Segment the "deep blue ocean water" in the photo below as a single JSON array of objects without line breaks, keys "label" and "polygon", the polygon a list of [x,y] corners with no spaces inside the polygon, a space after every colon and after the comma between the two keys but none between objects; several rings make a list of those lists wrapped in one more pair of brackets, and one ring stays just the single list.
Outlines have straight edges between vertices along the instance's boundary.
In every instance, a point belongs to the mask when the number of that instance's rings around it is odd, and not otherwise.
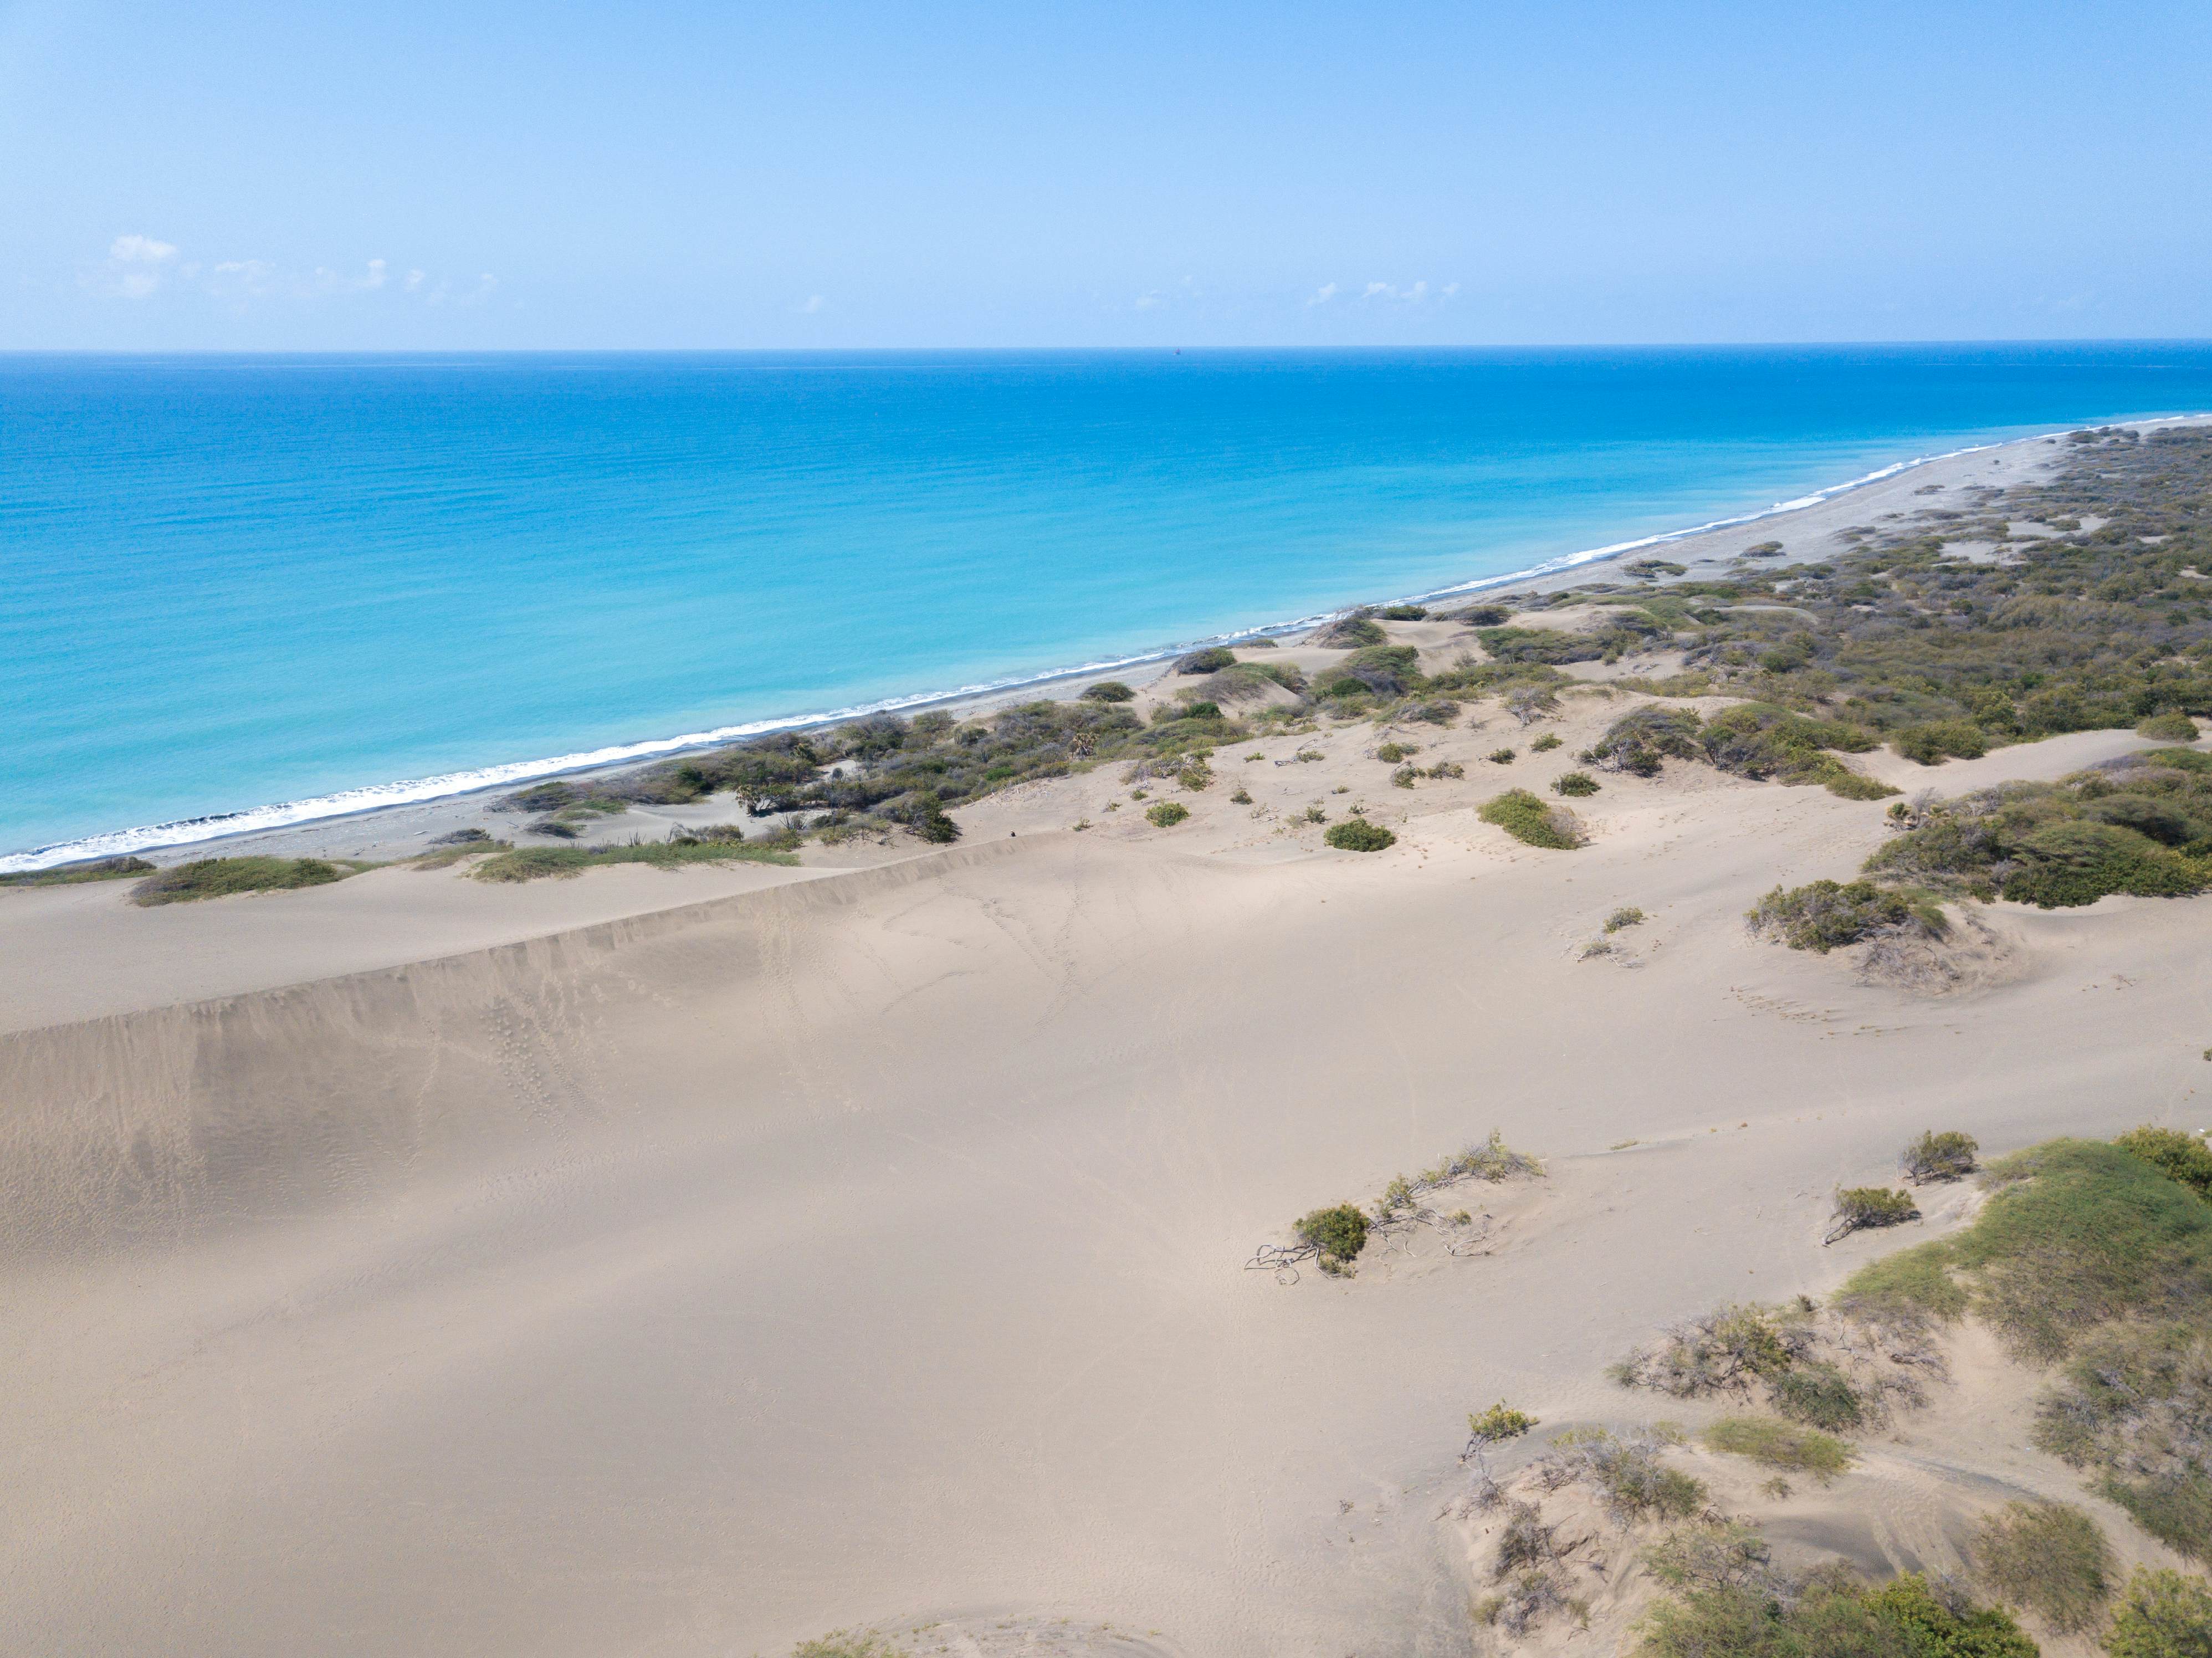
[{"label": "deep blue ocean water", "polygon": [[274,822],[358,805],[461,788],[492,767],[530,775],[578,754],[1036,674],[1524,568],[1589,549],[1769,507],[1920,455],[2099,418],[2212,410],[2212,345],[2160,344],[1345,352],[1036,352],[312,357],[0,356],[0,689],[9,713],[0,780],[0,854],[98,839],[0,868],[181,837],[112,833],[229,811]]}]

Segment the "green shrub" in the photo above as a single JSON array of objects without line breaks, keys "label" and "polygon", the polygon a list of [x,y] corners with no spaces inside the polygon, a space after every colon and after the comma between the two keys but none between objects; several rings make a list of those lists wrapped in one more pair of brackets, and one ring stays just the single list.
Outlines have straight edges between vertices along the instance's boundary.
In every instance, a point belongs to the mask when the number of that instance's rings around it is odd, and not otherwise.
[{"label": "green shrub", "polygon": [[1776,937],[1790,948],[1824,953],[1886,932],[1941,938],[1949,929],[1939,907],[1864,880],[1844,884],[1822,879],[1793,889],[1774,888],[1746,916],[1753,932]]},{"label": "green shrub", "polygon": [[1188,809],[1178,802],[1163,801],[1150,807],[1146,813],[1146,820],[1158,828],[1165,829],[1172,827],[1188,819],[1190,815]]},{"label": "green shrub", "polygon": [[2067,1503],[2014,1502],[1980,1523],[1971,1551],[1978,1573],[2008,1602],[2031,1609],[2055,1629],[2069,1634],[2087,1630],[2098,1621],[2111,1594],[2115,1558],[2100,1527],[2085,1512]]},{"label": "green shrub", "polygon": [[2156,1308],[2169,1316],[2191,1307],[2212,1318],[2212,1207],[2154,1168],[2115,1145],[2060,1139],[2002,1159],[1989,1171],[1993,1193],[1969,1229],[1876,1261],[1846,1281],[1839,1304],[1871,1313],[1917,1309],[1948,1320],[1976,1310],[2016,1352],[2044,1363],[2063,1357],[2075,1342],[2106,1322]]},{"label": "green shrub", "polygon": [[1217,647],[1200,650],[1178,658],[1174,664],[1174,670],[1177,674],[1188,675],[1209,674],[1233,665],[1237,659],[1232,650]]},{"label": "green shrub", "polygon": [[1642,1658],[2037,1658],[2038,1646],[2002,1611],[1977,1607],[1953,1594],[1941,1594],[1920,1575],[1907,1575],[1871,1590],[1842,1573],[1823,1570],[1798,1580],[1780,1579],[1762,1559],[1721,1579],[1697,1582],[1676,1596],[1656,1602],[1639,1625]]},{"label": "green shrub", "polygon": [[1419,745],[1390,741],[1382,744],[1376,750],[1376,758],[1385,763],[1395,765],[1419,752]]},{"label": "green shrub", "polygon": [[1844,1374],[1831,1363],[1814,1361],[1796,1363],[1771,1382],[1774,1406],[1785,1417],[1814,1428],[1832,1431],[1847,1430],[1863,1426],[1866,1413],[1866,1403]]},{"label": "green shrub", "polygon": [[2112,1658],[2212,1658],[2212,1584],[2203,1578],[2166,1569],[2139,1568],[2130,1576],[2114,1607],[2105,1644]]},{"label": "green shrub", "polygon": [[1426,620],[1429,613],[1425,606],[1410,604],[1397,604],[1380,608],[1374,613],[1380,620],[1406,622]]},{"label": "green shrub", "polygon": [[1836,1193],[1829,1238],[1831,1242],[1853,1230],[1892,1226],[1918,1218],[1919,1212],[1909,1194],[1883,1187],[1841,1188]]},{"label": "green shrub", "polygon": [[1080,693],[1081,700],[1106,704],[1125,703],[1134,699],[1136,691],[1122,681],[1108,680],[1095,683]]},{"label": "green shrub", "polygon": [[1571,850],[1583,844],[1583,839],[1571,818],[1547,806],[1538,797],[1524,789],[1512,789],[1482,805],[1477,816],[1527,844],[1546,849]]},{"label": "green shrub", "polygon": [[1324,1264],[1348,1265],[1360,1254],[1367,1241],[1369,1224],[1366,1215],[1354,1205],[1345,1204],[1310,1212],[1297,1222],[1293,1230],[1299,1242],[1317,1250]]},{"label": "green shrub", "polygon": [[1956,1131],[1927,1131],[1905,1148],[1899,1157],[1901,1176],[1912,1184],[1957,1180],[1975,1170],[1978,1145],[1972,1137]]},{"label": "green shrub", "polygon": [[[1997,1608],[1977,1608],[1954,1592],[1938,1595],[1924,1576],[1908,1573],[1862,1595],[1862,1605],[1905,1635],[1904,1658],[2038,1658],[2039,1648],[2008,1615]],[[1832,1647],[1826,1650],[1843,1658],[1840,1649]]]},{"label": "green shrub", "polygon": [[948,844],[958,840],[962,832],[958,826],[944,811],[939,798],[934,793],[924,792],[916,797],[910,808],[908,822],[915,833],[927,843]]},{"label": "green shrub", "polygon": [[1573,798],[1586,798],[1599,792],[1598,783],[1587,774],[1577,770],[1564,774],[1552,784],[1554,792],[1563,796]]},{"label": "green shrub", "polygon": [[2006,899],[2047,908],[2084,906],[2115,893],[2147,896],[2185,896],[2202,891],[2207,882],[2203,865],[2160,846],[2139,831],[2112,823],[2072,821],[2050,823],[2023,836],[2017,847],[2023,864],[2004,879],[2000,891]]},{"label": "green shrub", "polygon": [[1531,743],[1532,752],[1547,752],[1562,745],[1562,740],[1557,733],[1548,732],[1540,735]]},{"label": "green shrub", "polygon": [[1626,906],[1614,910],[1607,918],[1603,925],[1603,931],[1608,935],[1641,924],[1648,918],[1639,907]]},{"label": "green shrub", "polygon": [[1323,840],[1332,848],[1353,852],[1375,852],[1383,850],[1395,844],[1396,837],[1389,829],[1356,817],[1333,824],[1324,832]]},{"label": "green shrub", "polygon": [[1911,726],[1896,732],[1891,745],[1900,756],[1925,766],[1939,765],[1948,758],[1979,758],[1987,752],[1986,734],[1977,726],[1968,721],[1943,721]]},{"label": "green shrub", "polygon": [[2157,741],[2194,743],[2199,735],[2196,722],[2187,714],[2178,711],[2167,711],[2154,714],[2139,722],[2135,728],[2138,735]]},{"label": "green shrub", "polygon": [[1771,1418],[1741,1415],[1723,1418],[1705,1430],[1705,1444],[1716,1450],[1745,1456],[1770,1467],[1809,1474],[1825,1484],[1850,1467],[1856,1454],[1849,1444],[1826,1433]]},{"label": "green shrub", "polygon": [[2181,1131],[2144,1125],[2116,1138],[2114,1144],[2179,1181],[2208,1201],[2212,1201],[2212,1149],[2199,1136]]},{"label": "green shrub", "polygon": [[1324,626],[1308,637],[1306,642],[1309,646],[1335,649],[1353,649],[1387,644],[1388,634],[1373,618],[1371,611],[1361,609]]},{"label": "green shrub", "polygon": [[196,860],[164,870],[139,883],[131,896],[137,905],[149,907],[254,892],[295,890],[335,883],[356,871],[315,858],[289,859],[255,855]]},{"label": "green shrub", "polygon": [[1488,761],[1496,764],[1512,764],[1516,757],[1516,750],[1510,747],[1504,747],[1491,751],[1486,757]]}]

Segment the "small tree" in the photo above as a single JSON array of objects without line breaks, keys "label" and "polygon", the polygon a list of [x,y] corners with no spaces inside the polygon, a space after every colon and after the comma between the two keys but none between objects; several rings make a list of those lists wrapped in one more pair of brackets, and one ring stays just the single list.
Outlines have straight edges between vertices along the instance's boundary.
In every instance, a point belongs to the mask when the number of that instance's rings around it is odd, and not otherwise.
[{"label": "small tree", "polygon": [[2166,1569],[2138,1569],[2130,1578],[2115,1609],[2105,1645],[2113,1658],[2212,1658],[2212,1584],[2203,1578]]},{"label": "small tree", "polygon": [[1832,1243],[1856,1230],[1891,1226],[1919,1218],[1919,1212],[1908,1193],[1883,1187],[1840,1188],[1836,1193],[1831,1225],[1825,1242]]},{"label": "small tree", "polygon": [[924,841],[937,844],[948,844],[957,840],[962,832],[959,827],[944,811],[938,797],[933,793],[924,793],[917,797],[913,808],[912,824],[915,833]]},{"label": "small tree", "polygon": [[1469,1439],[1461,1461],[1473,1461],[1486,1479],[1490,1474],[1486,1455],[1492,1446],[1525,1436],[1539,1424],[1539,1419],[1500,1400],[1485,1412],[1468,1414]]}]

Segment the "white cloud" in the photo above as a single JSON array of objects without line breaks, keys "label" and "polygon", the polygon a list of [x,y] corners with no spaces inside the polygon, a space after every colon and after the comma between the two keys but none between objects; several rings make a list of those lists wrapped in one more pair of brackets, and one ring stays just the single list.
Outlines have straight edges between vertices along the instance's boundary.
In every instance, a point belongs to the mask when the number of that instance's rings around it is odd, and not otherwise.
[{"label": "white cloud", "polygon": [[1368,282],[1361,296],[1367,301],[1382,300],[1395,303],[1416,305],[1425,303],[1432,298],[1450,298],[1459,293],[1458,282],[1448,283],[1432,291],[1426,279],[1419,279],[1402,288],[1395,284],[1379,281]]},{"label": "white cloud", "polygon": [[162,286],[179,251],[176,246],[137,233],[118,235],[110,246],[105,267],[90,280],[113,295],[136,301],[148,298]]},{"label": "white cloud", "polygon": [[817,314],[824,309],[826,303],[825,296],[817,294],[809,296],[798,308],[801,314]]},{"label": "white cloud", "polygon": [[[143,234],[131,233],[114,238],[103,261],[81,267],[79,281],[87,288],[127,300],[143,301],[166,287],[240,307],[250,302],[269,301],[309,301],[325,298],[371,295],[385,292],[403,294],[424,305],[473,305],[485,302],[500,287],[496,276],[485,271],[467,287],[416,268],[398,277],[386,259],[377,257],[352,271],[320,265],[305,272],[258,258],[224,258],[210,263],[180,259],[177,246]],[[818,296],[807,308],[820,308]]]},{"label": "white cloud", "polygon": [[1158,307],[1164,302],[1160,295],[1156,291],[1139,295],[1133,302],[1136,309],[1142,311]]},{"label": "white cloud", "polygon": [[1322,285],[1306,302],[1309,307],[1327,304],[1340,291],[1337,283],[1332,282]]}]

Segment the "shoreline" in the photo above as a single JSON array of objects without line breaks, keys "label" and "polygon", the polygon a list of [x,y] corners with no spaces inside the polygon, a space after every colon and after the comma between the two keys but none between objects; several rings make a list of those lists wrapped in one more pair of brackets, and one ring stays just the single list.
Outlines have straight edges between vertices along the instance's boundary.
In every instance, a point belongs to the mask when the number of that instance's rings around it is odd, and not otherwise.
[{"label": "shoreline", "polygon": [[[665,759],[781,732],[804,731],[884,714],[910,714],[927,709],[983,708],[1122,671],[1166,664],[1184,653],[1241,639],[1279,638],[1308,630],[1347,611],[1337,610],[1034,674],[1012,676],[946,690],[929,690],[823,711],[745,721],[700,732],[608,744],[592,750],[357,787],[295,800],[107,831],[0,854],[0,875],[31,872],[107,858],[173,850],[361,819],[405,807],[433,805],[551,778],[583,775],[648,759]],[[1368,603],[1416,603],[1463,598],[1495,588],[1526,584],[1540,592],[1601,563],[1652,550],[1679,546],[1837,506],[1926,469],[2054,442],[2078,426],[1911,458],[1759,510],[1571,553],[1523,568]],[[2101,420],[2095,424],[2145,428],[2212,421],[2212,412]],[[1777,563],[1802,562],[1824,556],[1825,547],[1784,549]]]}]

